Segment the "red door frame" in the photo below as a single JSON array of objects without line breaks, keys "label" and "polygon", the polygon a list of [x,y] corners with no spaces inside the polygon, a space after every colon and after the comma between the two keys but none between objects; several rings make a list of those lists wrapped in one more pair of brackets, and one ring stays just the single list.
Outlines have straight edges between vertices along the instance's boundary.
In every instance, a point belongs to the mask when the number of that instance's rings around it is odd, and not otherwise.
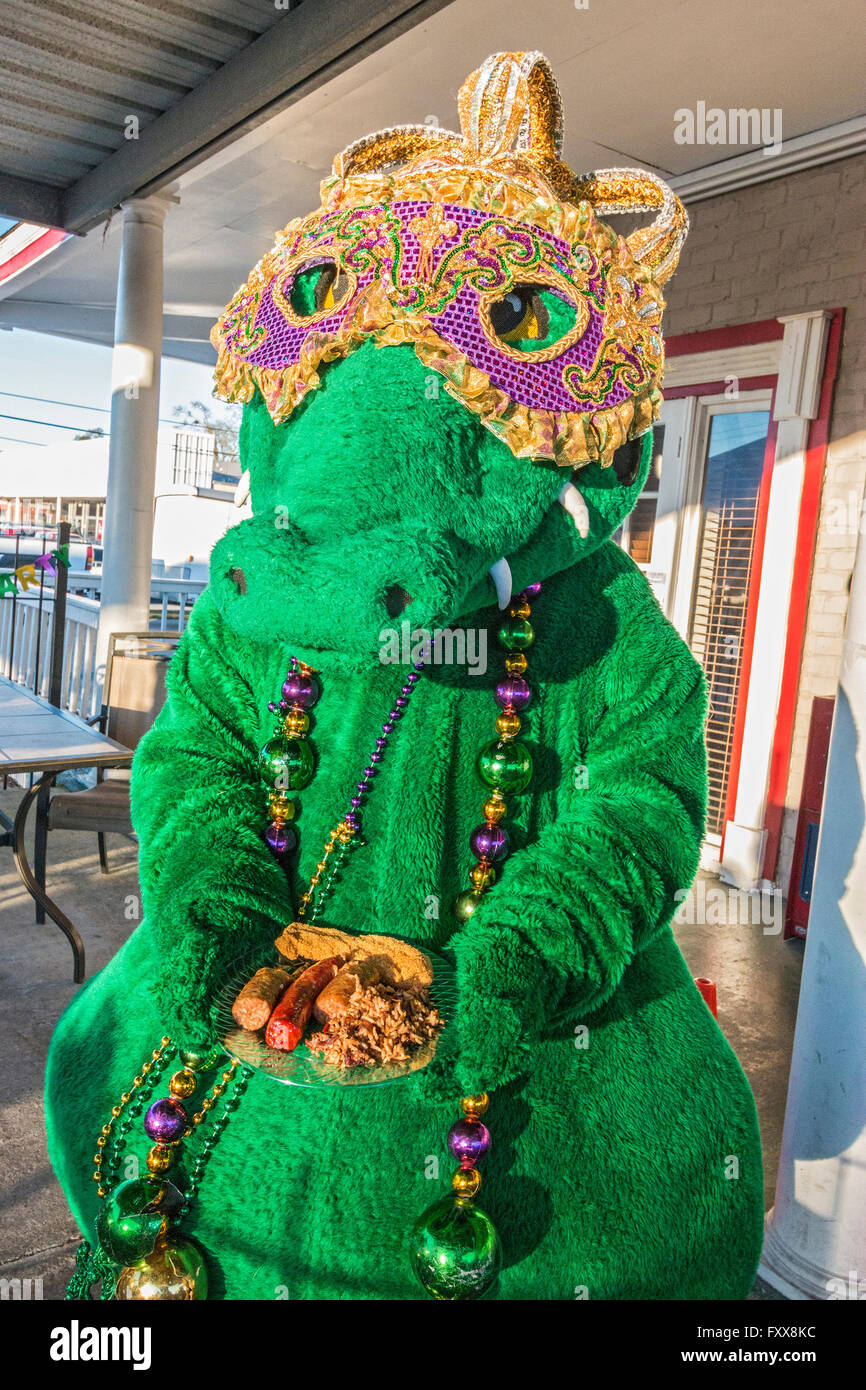
[{"label": "red door frame", "polygon": [[[836,309],[830,322],[818,414],[809,427],[787,627],[782,680],[774,734],[765,822],[767,836],[762,871],[764,878],[774,878],[778,855],[805,629],[834,387],[837,372],[844,310]],[[725,810],[726,823],[734,818],[756,625],[777,430],[771,403],[771,419],[766,446],[758,502],[743,647]],[[711,351],[782,339],[785,325],[775,319],[676,336],[666,340],[667,357]],[[665,398],[671,400],[693,395],[723,394],[729,382],[721,380],[666,390]],[[740,391],[771,389],[775,401],[776,375],[740,379]],[[724,849],[724,830],[720,855]]]}]

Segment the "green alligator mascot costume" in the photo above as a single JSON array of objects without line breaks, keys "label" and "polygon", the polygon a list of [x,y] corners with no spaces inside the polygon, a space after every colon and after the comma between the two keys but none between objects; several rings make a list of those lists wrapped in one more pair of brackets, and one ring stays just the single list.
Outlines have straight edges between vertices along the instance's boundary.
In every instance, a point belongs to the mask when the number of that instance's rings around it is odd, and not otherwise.
[{"label": "green alligator mascot costume", "polygon": [[[760,1148],[753,1099],[740,1067],[691,979],[668,925],[697,868],[705,809],[704,688],[701,672],[615,536],[647,480],[663,359],[661,287],[674,270],[687,225],[679,200],[652,174],[616,169],[575,177],[560,159],[560,98],[547,61],[534,52],[493,55],[460,89],[460,135],[431,125],[399,127],[364,138],[337,157],[315,214],[289,222],[214,329],[218,395],[245,404],[240,443],[253,510],[214,547],[210,577],[169,668],[167,704],[136,755],[131,786],[146,921],[63,1013],[50,1048],[46,1102],[51,1158],[84,1236],[70,1296],[171,1299],[744,1299],[755,1274],[763,1226]],[[452,971],[453,1015],[430,1065],[386,1085],[285,1086],[219,1048],[214,1003],[239,957],[270,959],[281,928],[306,913],[306,921],[358,933],[385,933],[428,949]],[[604,215],[652,212],[655,217],[623,239]]]}]

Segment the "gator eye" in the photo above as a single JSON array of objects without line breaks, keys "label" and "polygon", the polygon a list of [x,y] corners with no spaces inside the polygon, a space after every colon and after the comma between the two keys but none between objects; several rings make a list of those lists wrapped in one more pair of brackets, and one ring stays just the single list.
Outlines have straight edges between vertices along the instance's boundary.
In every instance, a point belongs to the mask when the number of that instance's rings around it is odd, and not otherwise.
[{"label": "gator eye", "polygon": [[320,260],[300,268],[295,274],[288,297],[291,308],[298,318],[307,318],[316,314],[332,312],[346,299],[350,289],[349,279],[344,270],[331,260]]},{"label": "gator eye", "polygon": [[514,285],[509,292],[488,306],[489,325],[492,335],[513,352],[531,354],[554,346],[571,333],[577,323],[578,311],[574,305],[548,286],[528,283]]}]

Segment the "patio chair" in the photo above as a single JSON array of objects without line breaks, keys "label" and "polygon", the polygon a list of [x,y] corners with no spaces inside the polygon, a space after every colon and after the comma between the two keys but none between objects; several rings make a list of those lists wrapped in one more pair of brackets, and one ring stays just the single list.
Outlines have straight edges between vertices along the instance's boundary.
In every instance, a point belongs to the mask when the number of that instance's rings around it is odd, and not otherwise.
[{"label": "patio chair", "polygon": [[[112,633],[107,654],[103,704],[100,713],[89,721],[110,737],[133,750],[155,720],[166,699],[165,676],[169,659],[177,646],[179,632]],[[130,784],[128,770],[98,771],[96,786],[77,791],[57,790],[51,798],[41,835],[37,834],[33,867],[37,880],[44,888],[48,830],[96,832],[101,873],[109,873],[106,840],[108,832],[131,836],[133,832],[130,811]]]}]

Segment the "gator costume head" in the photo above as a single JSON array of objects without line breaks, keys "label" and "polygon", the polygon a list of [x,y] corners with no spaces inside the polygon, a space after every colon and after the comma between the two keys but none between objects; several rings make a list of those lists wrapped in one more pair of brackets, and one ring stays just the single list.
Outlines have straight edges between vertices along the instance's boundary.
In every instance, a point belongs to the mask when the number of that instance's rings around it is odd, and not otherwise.
[{"label": "gator costume head", "polygon": [[[561,100],[548,64],[540,54],[496,54],[466,80],[459,95],[461,135],[430,126],[404,126],[369,136],[337,155],[317,212],[289,223],[215,326],[218,395],[247,403],[240,444],[251,478],[253,517],[232,530],[213,552],[212,583],[220,610],[236,632],[290,639],[314,665],[319,652],[351,665],[375,659],[384,622],[400,614],[418,629],[446,626],[493,601],[506,605],[508,595],[581,559],[612,533],[631,509],[645,481],[663,361],[661,287],[675,268],[687,225],[682,205],[653,175],[613,169],[575,177],[560,160]],[[620,238],[598,215],[655,211],[653,224]]]}]

